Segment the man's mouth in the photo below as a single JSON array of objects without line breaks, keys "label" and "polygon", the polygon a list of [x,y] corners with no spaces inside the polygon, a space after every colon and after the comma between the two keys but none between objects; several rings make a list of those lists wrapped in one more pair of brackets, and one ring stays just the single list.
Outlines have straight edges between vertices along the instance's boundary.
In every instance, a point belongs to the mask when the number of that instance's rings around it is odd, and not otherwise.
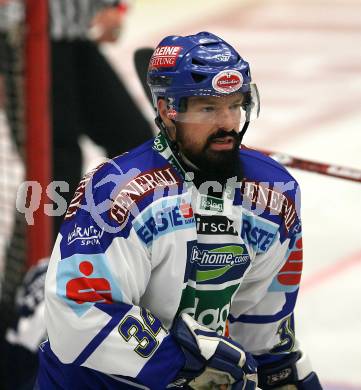
[{"label": "man's mouth", "polygon": [[233,149],[235,144],[235,140],[234,137],[230,136],[225,136],[221,137],[215,138],[210,141],[210,148],[213,150],[221,151],[222,150],[231,150]]}]

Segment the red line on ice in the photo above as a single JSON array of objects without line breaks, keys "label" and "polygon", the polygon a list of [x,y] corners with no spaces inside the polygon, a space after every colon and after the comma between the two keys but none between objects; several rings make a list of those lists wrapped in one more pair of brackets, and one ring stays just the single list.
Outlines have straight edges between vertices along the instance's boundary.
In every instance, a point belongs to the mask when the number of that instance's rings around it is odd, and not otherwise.
[{"label": "red line on ice", "polygon": [[300,292],[306,292],[324,282],[334,277],[338,276],[353,267],[358,266],[361,262],[361,251],[359,251],[350,256],[343,258],[329,266],[322,269],[310,276],[305,278],[301,281],[301,285]]}]

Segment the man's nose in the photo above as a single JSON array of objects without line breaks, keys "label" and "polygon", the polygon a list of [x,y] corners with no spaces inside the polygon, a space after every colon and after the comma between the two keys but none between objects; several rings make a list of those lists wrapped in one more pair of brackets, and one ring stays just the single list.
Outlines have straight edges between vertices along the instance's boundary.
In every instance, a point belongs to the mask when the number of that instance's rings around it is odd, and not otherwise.
[{"label": "man's nose", "polygon": [[222,129],[226,131],[231,131],[235,129],[236,127],[236,122],[235,124],[236,119],[234,114],[227,109],[223,109],[225,110],[220,110],[217,112],[216,119],[216,123],[217,127]]}]

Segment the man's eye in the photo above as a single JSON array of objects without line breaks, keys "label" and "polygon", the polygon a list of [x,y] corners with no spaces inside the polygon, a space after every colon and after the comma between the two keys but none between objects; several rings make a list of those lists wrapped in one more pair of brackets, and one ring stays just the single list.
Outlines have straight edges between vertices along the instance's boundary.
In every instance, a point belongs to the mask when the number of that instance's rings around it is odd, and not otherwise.
[{"label": "man's eye", "polygon": [[230,106],[230,108],[234,110],[240,110],[242,106],[242,104],[240,103],[236,103]]},{"label": "man's eye", "polygon": [[212,106],[206,106],[202,108],[201,111],[204,112],[212,112],[216,109]]}]

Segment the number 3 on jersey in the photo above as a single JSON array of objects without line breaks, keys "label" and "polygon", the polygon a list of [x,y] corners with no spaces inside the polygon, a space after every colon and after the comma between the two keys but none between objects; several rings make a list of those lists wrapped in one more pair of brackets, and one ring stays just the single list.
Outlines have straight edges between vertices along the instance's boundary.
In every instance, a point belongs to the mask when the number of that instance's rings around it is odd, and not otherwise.
[{"label": "number 3 on jersey", "polygon": [[147,310],[142,308],[140,312],[143,322],[139,319],[133,316],[129,315],[123,319],[118,328],[120,334],[128,343],[133,338],[137,340],[137,345],[134,349],[135,352],[142,357],[147,358],[153,354],[159,345],[159,342],[156,337],[162,328],[163,328],[160,321],[151,315],[151,313]]},{"label": "number 3 on jersey", "polygon": [[276,345],[274,347],[270,352],[274,354],[289,352],[292,352],[294,348],[295,342],[294,322],[293,315],[285,318],[280,324],[277,332],[281,341]]}]

